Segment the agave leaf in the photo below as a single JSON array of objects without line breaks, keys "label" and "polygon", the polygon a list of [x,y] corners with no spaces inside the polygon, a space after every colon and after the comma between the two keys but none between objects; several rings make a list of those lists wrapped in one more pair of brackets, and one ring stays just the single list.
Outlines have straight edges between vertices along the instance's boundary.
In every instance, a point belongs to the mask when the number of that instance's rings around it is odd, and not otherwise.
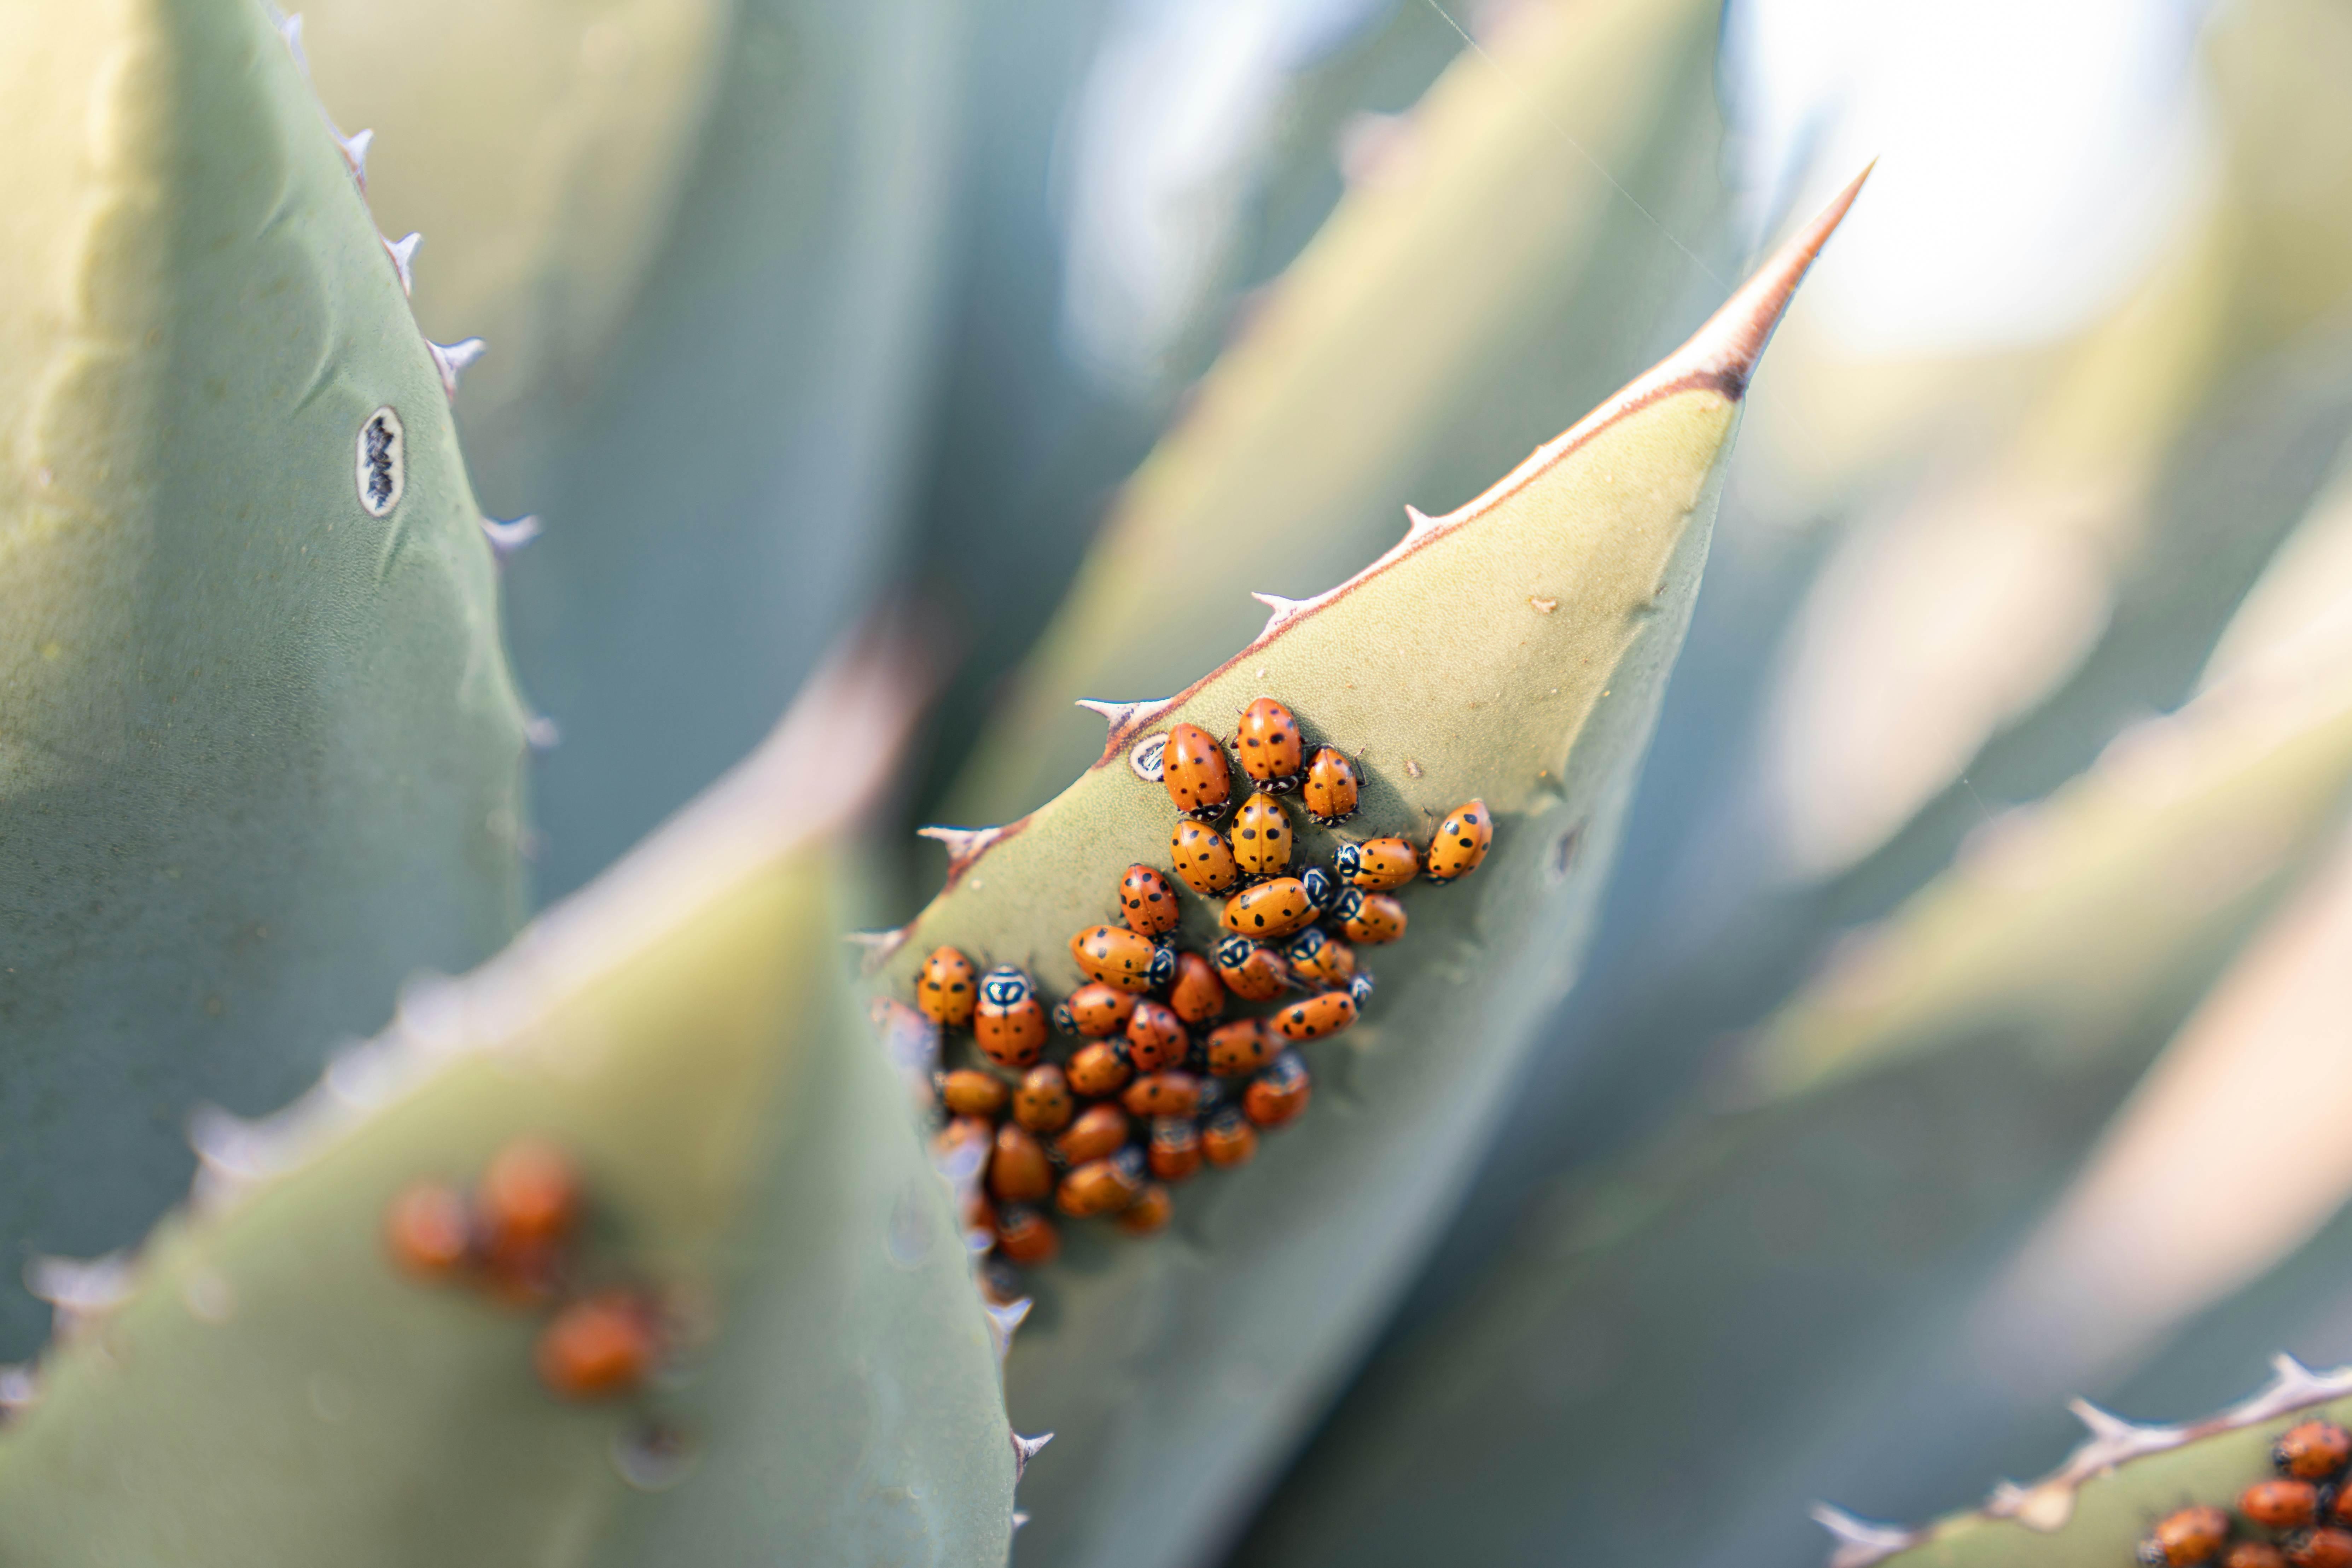
[{"label": "agave leaf", "polygon": [[[520,920],[520,711],[498,639],[494,574],[436,369],[358,192],[289,51],[257,6],[234,0],[147,0],[113,6],[13,6],[0,26],[0,99],[12,153],[0,178],[10,240],[0,267],[0,416],[16,434],[0,463],[0,933],[9,957],[0,985],[0,1187],[11,1247],[97,1253],[144,1229],[190,1174],[177,1127],[198,1097],[254,1112],[294,1094],[335,1041],[381,1026],[401,978],[420,966],[463,968],[499,946]],[[0,1307],[0,1345],[26,1346],[38,1324],[35,1303],[9,1290]],[[365,430],[379,409],[398,422],[371,475]]]},{"label": "agave leaf", "polygon": [[[313,1094],[268,1123],[214,1132],[202,1202],[152,1237],[120,1304],[89,1302],[42,1369],[40,1399],[0,1441],[0,1552],[13,1562],[733,1563],[769,1553],[792,1562],[1001,1563],[1009,1536],[1013,1466],[990,1335],[944,1184],[931,1172],[898,1081],[846,994],[823,845],[881,781],[911,714],[903,670],[867,658],[821,682],[770,745],[591,889],[551,912],[480,971],[415,993],[388,1032],[339,1062]],[[685,1353],[685,1379],[602,1405],[556,1400],[533,1377],[531,1347],[543,1315],[504,1310],[469,1289],[411,1280],[392,1265],[381,1238],[388,1202],[412,1180],[468,1181],[519,1133],[558,1139],[580,1164],[595,1213],[592,1268],[699,1307],[717,1338]],[[650,1422],[683,1441],[683,1476],[671,1447],[643,1442]]]},{"label": "agave leaf", "polygon": [[[948,942],[990,963],[1023,963],[1056,995],[1078,984],[1068,938],[1105,916],[1125,864],[1165,860],[1171,815],[1167,795],[1129,767],[1129,749],[1179,719],[1219,726],[1261,692],[1290,701],[1310,731],[1359,754],[1367,779],[1355,834],[1412,833],[1474,795],[1491,807],[1498,847],[1476,878],[1417,898],[1410,940],[1380,953],[1383,987],[1365,1023],[1310,1055],[1338,1107],[1280,1139],[1251,1167],[1181,1196],[1178,1237],[1135,1247],[1081,1237],[1043,1289],[1039,1325],[1016,1345],[1007,1376],[1020,1419],[1061,1432],[1063,1445],[1031,1475],[1029,1551],[1047,1561],[1190,1562],[1209,1550],[1264,1465],[1292,1438],[1391,1297],[1474,1159],[1535,1015],[1568,984],[1672,657],[1688,620],[1741,391],[1774,320],[1853,194],[1853,190],[1773,259],[1690,342],[1458,512],[1423,521],[1374,564],[1314,601],[1280,606],[1255,643],[1176,698],[1118,710],[1100,760],[1062,795],[1024,819],[957,841],[947,890],[901,932],[880,984],[903,994],[924,952]],[[1210,945],[1215,910],[1188,900],[1184,941]],[[1330,836],[1302,829],[1306,856],[1328,854]]]},{"label": "agave leaf", "polygon": [[983,821],[1028,808],[1095,755],[1098,739],[1068,704],[1084,694],[1171,689],[1253,630],[1246,591],[1304,595],[1338,578],[1379,548],[1399,507],[1468,496],[1547,429],[1542,410],[1590,405],[1655,350],[1626,337],[1626,321],[1654,322],[1675,307],[1691,276],[1670,237],[1585,160],[1613,169],[1675,228],[1696,228],[1717,151],[1711,75],[1717,7],[1707,0],[1611,0],[1597,5],[1528,5],[1485,51],[1463,55],[1396,131],[1387,171],[1360,181],[1277,284],[1203,384],[1186,419],[1134,476],[1106,533],[949,803],[953,813]]},{"label": "agave leaf", "polygon": [[507,575],[516,664],[564,738],[535,773],[541,895],[574,889],[749,748],[888,570],[896,521],[908,501],[906,447],[920,416],[952,156],[964,9],[950,0],[881,0],[847,7],[802,0],[632,0],[626,5],[425,3],[394,7],[331,0],[307,23],[327,106],[347,123],[373,125],[374,196],[389,233],[422,229],[418,309],[429,327],[487,337],[492,366],[513,347],[511,377],[457,408],[488,499],[501,514],[537,513],[545,534]]}]

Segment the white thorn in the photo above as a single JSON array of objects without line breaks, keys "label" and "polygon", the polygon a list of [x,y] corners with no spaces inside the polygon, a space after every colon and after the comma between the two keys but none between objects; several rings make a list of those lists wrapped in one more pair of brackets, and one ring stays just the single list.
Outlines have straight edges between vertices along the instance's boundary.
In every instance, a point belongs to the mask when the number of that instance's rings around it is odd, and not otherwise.
[{"label": "white thorn", "polygon": [[927,826],[918,829],[918,836],[940,842],[948,848],[951,871],[960,869],[983,852],[1003,831],[1001,827],[972,829],[939,826]]},{"label": "white thorn", "polygon": [[1030,1516],[1025,1510],[1015,1510],[1012,1516],[1012,1529],[1015,1533],[1030,1521]]},{"label": "white thorn", "polygon": [[27,1363],[0,1365],[0,1412],[11,1418],[38,1403],[41,1394],[34,1364]]},{"label": "white thorn", "polygon": [[861,973],[872,973],[889,959],[906,941],[908,933],[907,927],[883,931],[854,931],[845,933],[844,940],[862,949]]},{"label": "white thorn", "polygon": [[128,1298],[132,1289],[132,1267],[128,1252],[117,1251],[86,1261],[47,1256],[35,1256],[26,1264],[23,1279],[29,1293],[53,1307],[53,1331],[58,1338],[72,1338],[86,1323],[111,1310]]},{"label": "white thorn", "polygon": [[487,344],[480,338],[468,338],[453,344],[444,345],[427,342],[426,346],[439,374],[446,395],[454,399],[463,373],[487,352]]},{"label": "white thorn", "polygon": [[302,40],[302,17],[299,13],[289,16],[280,15],[277,23],[278,30],[285,45],[306,78],[309,74],[309,68]]},{"label": "white thorn", "polygon": [[1024,1297],[1004,1305],[986,1304],[984,1309],[989,1318],[992,1341],[1001,1370],[1009,1352],[1014,1333],[1030,1312],[1034,1304],[1031,1299]]},{"label": "white thorn", "polygon": [[2352,1366],[2315,1373],[2291,1355],[2281,1353],[2273,1358],[2273,1379],[2268,1385],[2219,1419],[2230,1429],[2257,1424],[2306,1405],[2339,1397],[2352,1391]]},{"label": "white thorn", "polygon": [[527,720],[524,728],[525,740],[532,750],[542,752],[550,751],[561,743],[561,728],[552,718],[545,715],[538,715]]},{"label": "white thorn", "polygon": [[397,241],[386,238],[382,241],[394,266],[396,273],[404,295],[413,295],[413,267],[415,256],[423,237],[419,232],[412,232]]},{"label": "white thorn", "polygon": [[1143,705],[1135,703],[1124,703],[1082,699],[1076,700],[1076,705],[1103,717],[1113,729],[1118,728]]},{"label": "white thorn", "polygon": [[1816,1501],[1809,1510],[1811,1517],[1833,1536],[1839,1544],[1829,1560],[1831,1568],[1866,1568],[1914,1545],[1920,1536],[1918,1531],[1864,1521],[1832,1505]]},{"label": "white thorn", "polygon": [[481,527],[498,559],[502,562],[541,535],[543,527],[535,513],[510,521],[503,521],[486,517],[481,519]]},{"label": "white thorn", "polygon": [[1438,521],[1409,503],[1404,509],[1408,519],[1408,539],[1418,537],[1436,528]]},{"label": "white thorn", "polygon": [[1054,1433],[1047,1432],[1030,1439],[1007,1429],[1016,1458],[1016,1484],[1024,1475],[1028,1464],[1034,1457],[1053,1440]]},{"label": "white thorn", "polygon": [[1271,634],[1302,611],[1310,601],[1299,601],[1281,595],[1263,593],[1253,593],[1252,597],[1268,607],[1271,613],[1259,636],[1264,637]]},{"label": "white thorn", "polygon": [[349,170],[357,184],[364,191],[366,184],[366,162],[373,135],[373,130],[364,128],[347,137],[337,134],[336,142]]}]

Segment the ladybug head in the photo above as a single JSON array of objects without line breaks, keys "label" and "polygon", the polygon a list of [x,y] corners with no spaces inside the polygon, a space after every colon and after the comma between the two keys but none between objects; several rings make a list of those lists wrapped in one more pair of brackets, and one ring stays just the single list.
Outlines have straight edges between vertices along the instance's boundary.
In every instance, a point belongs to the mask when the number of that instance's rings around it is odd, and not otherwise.
[{"label": "ladybug head", "polygon": [[1178,952],[1173,946],[1162,944],[1157,947],[1147,971],[1147,982],[1150,986],[1156,989],[1166,987],[1175,980],[1178,965]]},{"label": "ladybug head", "polygon": [[1054,1027],[1064,1034],[1078,1034],[1075,1018],[1067,1003],[1064,1002],[1055,1005],[1052,1012],[1051,1018]]},{"label": "ladybug head", "polygon": [[1228,1092],[1224,1081],[1218,1078],[1203,1075],[1200,1083],[1194,1114],[1204,1122],[1212,1121],[1224,1110]]},{"label": "ladybug head", "polygon": [[1361,868],[1361,849],[1356,844],[1343,844],[1334,852],[1332,868],[1340,879],[1352,879]]},{"label": "ladybug head", "polygon": [[1368,1003],[1375,989],[1375,980],[1370,973],[1359,971],[1350,980],[1348,988],[1349,994],[1360,1009]]},{"label": "ladybug head", "polygon": [[1246,963],[1256,950],[1256,945],[1247,938],[1238,934],[1231,934],[1221,939],[1214,951],[1214,962],[1221,969],[1236,969]]},{"label": "ladybug head", "polygon": [[1288,950],[1288,955],[1294,963],[1312,963],[1321,952],[1328,939],[1319,928],[1309,927],[1292,942]]},{"label": "ladybug head", "polygon": [[1111,1157],[1113,1166],[1120,1175],[1133,1184],[1140,1185],[1146,1178],[1145,1152],[1134,1145],[1130,1144],[1122,1148]]},{"label": "ladybug head", "polygon": [[1360,889],[1350,887],[1339,889],[1326,911],[1342,923],[1354,920],[1360,914],[1364,901],[1364,894]]},{"label": "ladybug head", "polygon": [[1030,1000],[1033,994],[1030,981],[1019,969],[1007,965],[991,970],[982,979],[980,990],[982,1000],[992,1007],[1010,1009]]}]

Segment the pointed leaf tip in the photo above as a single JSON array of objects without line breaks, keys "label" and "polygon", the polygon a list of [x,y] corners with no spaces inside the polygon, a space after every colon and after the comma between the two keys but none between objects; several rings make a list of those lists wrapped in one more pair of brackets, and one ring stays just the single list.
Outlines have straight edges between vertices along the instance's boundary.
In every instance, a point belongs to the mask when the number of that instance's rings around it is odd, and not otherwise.
[{"label": "pointed leaf tip", "polygon": [[1649,382],[1664,374],[1675,378],[1705,374],[1717,378],[1732,398],[1744,395],[1745,387],[1798,287],[1853,205],[1874,166],[1874,161],[1853,178],[1810,223],[1784,243],[1731,297],[1685,344],[1643,381]]},{"label": "pointed leaf tip", "polygon": [[1016,1432],[1008,1431],[1016,1459],[1016,1483],[1022,1479],[1031,1459],[1053,1440],[1054,1434],[1050,1431],[1033,1437],[1024,1437]]},{"label": "pointed leaf tip", "polygon": [[481,527],[498,559],[502,562],[540,536],[543,531],[541,521],[534,513],[509,521],[501,521],[485,517],[481,521]]}]

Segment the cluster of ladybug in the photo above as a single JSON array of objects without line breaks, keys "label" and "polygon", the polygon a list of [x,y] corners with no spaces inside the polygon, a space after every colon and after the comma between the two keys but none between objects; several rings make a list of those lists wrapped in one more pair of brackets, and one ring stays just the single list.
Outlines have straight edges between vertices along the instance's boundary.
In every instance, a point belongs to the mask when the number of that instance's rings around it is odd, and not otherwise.
[{"label": "cluster of ladybug", "polygon": [[[1262,697],[1243,712],[1232,751],[1253,786],[1227,834],[1216,826],[1232,808],[1234,784],[1225,747],[1204,728],[1180,722],[1157,749],[1158,774],[1180,813],[1170,844],[1173,875],[1200,896],[1223,899],[1223,937],[1208,956],[1172,944],[1181,912],[1169,875],[1149,865],[1129,865],[1116,888],[1122,925],[1092,925],[1072,937],[1069,951],[1087,980],[1049,1013],[1027,974],[1009,964],[981,973],[961,951],[942,946],[925,959],[916,984],[919,1007],[945,1029],[969,1029],[984,1063],[940,1073],[937,1091],[951,1120],[940,1135],[941,1156],[982,1169],[964,1218],[969,1229],[992,1237],[999,1259],[1028,1267],[1052,1260],[1061,1243],[1045,1201],[1068,1217],[1111,1215],[1130,1235],[1158,1231],[1173,1213],[1168,1187],[1210,1166],[1235,1166],[1255,1157],[1260,1132],[1285,1127],[1306,1109],[1312,1080],[1295,1046],[1332,1035],[1355,1022],[1374,987],[1353,949],[1398,940],[1407,914],[1391,891],[1418,876],[1442,885],[1475,869],[1492,840],[1487,809],[1475,799],[1447,815],[1424,855],[1400,837],[1339,846],[1329,867],[1292,868],[1295,831],[1280,797],[1296,792],[1316,822],[1334,827],[1355,815],[1360,784],[1353,763],[1329,745],[1306,757],[1297,721],[1281,702]],[[1230,1000],[1282,1003],[1269,1014],[1220,1022]],[[1043,1060],[1052,1027],[1080,1040],[1062,1062]]]},{"label": "cluster of ladybug", "polygon": [[507,1144],[491,1161],[471,1194],[437,1183],[415,1183],[393,1198],[386,1215],[386,1242],[396,1264],[418,1278],[470,1285],[504,1305],[522,1310],[556,1309],[539,1336],[533,1360],[547,1388],[567,1398],[590,1399],[624,1394],[641,1386],[661,1361],[669,1339],[658,1304],[645,1291],[630,1289],[576,1291],[576,1247],[584,1209],[582,1182],[565,1152],[541,1139],[520,1139]]},{"label": "cluster of ladybug", "polygon": [[2250,1485],[2237,1499],[2237,1512],[2255,1533],[2232,1541],[2241,1531],[2229,1511],[2208,1504],[2179,1509],[2161,1519],[2137,1550],[2137,1560],[2150,1568],[2191,1568],[2207,1563],[2221,1568],[2352,1568],[2352,1486],[2345,1485],[2345,1471],[2352,1458],[2352,1434],[2330,1420],[2310,1420],[2292,1427],[2275,1441],[2271,1454],[2278,1477]]}]

